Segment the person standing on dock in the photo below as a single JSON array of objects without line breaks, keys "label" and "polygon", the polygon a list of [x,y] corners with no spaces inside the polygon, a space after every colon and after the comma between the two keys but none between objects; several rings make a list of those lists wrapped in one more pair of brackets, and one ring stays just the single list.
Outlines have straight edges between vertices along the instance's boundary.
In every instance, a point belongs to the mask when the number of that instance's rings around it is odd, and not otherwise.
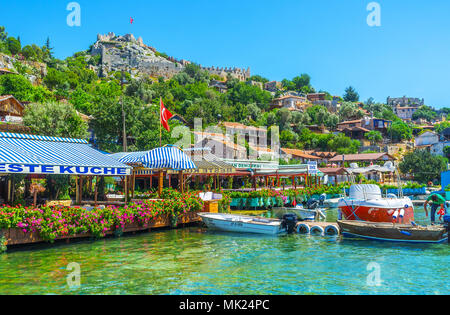
[{"label": "person standing on dock", "polygon": [[431,202],[431,222],[433,226],[435,224],[435,220],[436,212],[440,206],[441,207],[445,208],[447,213],[446,202],[446,200],[439,194],[431,194],[427,199],[424,205],[424,209],[427,217],[428,217],[428,212],[427,207],[430,202]]}]

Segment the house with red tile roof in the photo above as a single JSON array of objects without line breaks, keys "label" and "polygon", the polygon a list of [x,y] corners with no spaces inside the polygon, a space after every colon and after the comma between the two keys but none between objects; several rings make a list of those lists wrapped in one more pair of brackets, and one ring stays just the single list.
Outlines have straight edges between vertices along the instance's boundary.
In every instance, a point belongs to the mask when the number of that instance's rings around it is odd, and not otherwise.
[{"label": "house with red tile roof", "polygon": [[305,163],[309,161],[315,161],[319,162],[320,158],[320,157],[309,154],[302,150],[297,149],[281,148],[281,157],[285,159],[286,160],[292,160],[292,159],[300,161],[303,163]]},{"label": "house with red tile roof", "polygon": [[369,164],[371,163],[376,164],[380,162],[394,161],[394,157],[387,153],[363,153],[361,154],[352,154],[338,155],[329,160],[330,163],[336,163],[340,165],[345,162],[352,163],[356,163]]},{"label": "house with red tile roof", "polygon": [[270,105],[271,109],[280,108],[286,108],[290,110],[297,111],[302,111],[308,107],[312,105],[308,100],[306,97],[293,95],[287,95],[274,99]]}]

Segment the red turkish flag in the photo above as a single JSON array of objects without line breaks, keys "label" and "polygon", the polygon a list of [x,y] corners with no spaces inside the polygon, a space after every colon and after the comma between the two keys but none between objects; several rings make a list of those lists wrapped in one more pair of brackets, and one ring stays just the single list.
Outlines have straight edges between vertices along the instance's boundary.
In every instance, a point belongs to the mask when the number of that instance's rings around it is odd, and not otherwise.
[{"label": "red turkish flag", "polygon": [[161,123],[164,128],[168,131],[170,132],[170,128],[168,122],[169,119],[173,117],[173,115],[170,111],[166,109],[162,101],[162,97],[160,100],[160,111]]}]

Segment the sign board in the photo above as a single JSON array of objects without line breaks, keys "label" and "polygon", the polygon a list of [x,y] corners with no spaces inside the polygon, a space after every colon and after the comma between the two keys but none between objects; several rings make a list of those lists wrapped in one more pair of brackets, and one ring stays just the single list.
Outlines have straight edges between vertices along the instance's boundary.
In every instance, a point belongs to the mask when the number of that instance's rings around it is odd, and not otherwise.
[{"label": "sign board", "polygon": [[0,163],[0,174],[4,173],[15,174],[48,174],[71,175],[88,175],[111,176],[131,175],[131,169],[127,168],[113,167],[99,167],[77,166],[65,166],[47,165],[25,164],[10,164]]},{"label": "sign board", "polygon": [[308,167],[308,174],[313,175],[317,175],[318,173],[318,169],[317,162],[314,161],[313,163],[312,161],[307,163]]},{"label": "sign board", "polygon": [[257,161],[255,162],[251,161],[239,160],[223,159],[226,163],[230,164],[237,169],[247,169],[264,170],[264,169],[271,170],[276,170],[279,168],[279,164],[277,163],[270,162],[266,163],[262,163]]}]

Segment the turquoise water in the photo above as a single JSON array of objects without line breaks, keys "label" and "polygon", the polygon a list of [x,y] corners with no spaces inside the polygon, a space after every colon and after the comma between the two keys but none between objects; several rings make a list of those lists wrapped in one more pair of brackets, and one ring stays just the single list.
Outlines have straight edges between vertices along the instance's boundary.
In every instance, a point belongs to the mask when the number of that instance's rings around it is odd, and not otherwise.
[{"label": "turquoise water", "polygon": [[[0,294],[450,294],[449,284],[450,248],[447,244],[435,245],[402,245],[361,240],[348,240],[297,235],[273,237],[216,233],[197,227],[186,229],[170,230],[96,241],[85,241],[67,245],[33,247],[28,250],[14,250],[0,256]],[[80,264],[80,287],[69,287],[66,279],[70,272],[66,268],[71,261]],[[366,269],[371,262],[379,265],[379,287],[366,280],[373,270]],[[419,223],[425,220],[422,209],[417,215]],[[335,217],[334,211],[329,217]]]}]

